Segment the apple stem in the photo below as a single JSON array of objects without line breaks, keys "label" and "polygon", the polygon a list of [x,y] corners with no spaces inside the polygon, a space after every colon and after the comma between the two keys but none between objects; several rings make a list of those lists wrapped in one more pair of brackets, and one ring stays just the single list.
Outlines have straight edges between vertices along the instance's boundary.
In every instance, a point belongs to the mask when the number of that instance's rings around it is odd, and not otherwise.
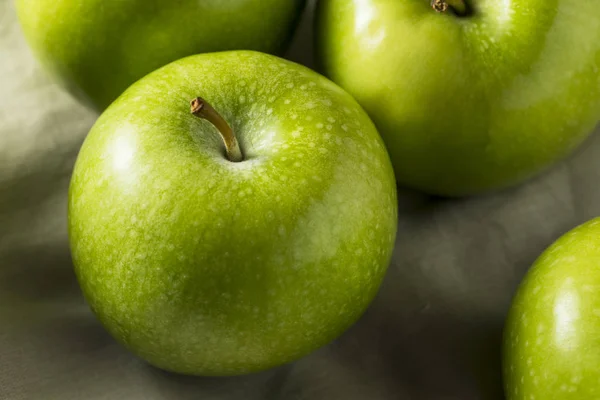
[{"label": "apple stem", "polygon": [[468,5],[465,0],[432,0],[431,5],[435,11],[442,13],[446,12],[449,8],[455,13],[460,16],[464,16],[469,13],[469,9]]},{"label": "apple stem", "polygon": [[199,97],[197,97],[190,102],[191,112],[194,116],[204,119],[213,124],[220,134],[225,145],[227,157],[231,162],[239,162],[243,161],[243,156],[238,142],[230,126],[220,114],[205,100]]}]

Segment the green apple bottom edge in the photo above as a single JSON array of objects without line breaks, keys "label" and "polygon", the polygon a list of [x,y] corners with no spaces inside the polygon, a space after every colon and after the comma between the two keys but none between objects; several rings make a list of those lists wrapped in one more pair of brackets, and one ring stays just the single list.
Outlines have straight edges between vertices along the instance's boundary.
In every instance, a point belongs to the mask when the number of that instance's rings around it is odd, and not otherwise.
[{"label": "green apple bottom edge", "polygon": [[[513,26],[466,7],[463,0],[436,0],[430,4],[370,0],[359,7],[356,1],[330,0],[317,3],[317,52],[326,78],[305,67],[264,53],[275,53],[288,41],[304,1],[265,3],[264,26],[278,26],[276,41],[261,35],[262,46],[241,45],[258,51],[213,52],[181,58],[198,52],[190,46],[207,35],[167,46],[150,61],[141,45],[115,71],[96,61],[112,51],[106,40],[87,35],[98,55],[78,45],[60,46],[68,32],[103,32],[93,12],[88,20],[74,18],[72,25],[47,24],[38,14],[49,7],[31,7],[30,0],[18,0],[17,5],[26,36],[46,66],[74,92],[102,106],[110,104],[93,126],[78,155],[69,191],[69,237],[77,279],[93,312],[116,340],[154,366],[179,373],[197,375],[235,375],[260,371],[293,361],[336,339],[361,316],[376,294],[392,256],[398,220],[396,183],[443,196],[464,196],[512,186],[534,176],[575,149],[594,128],[600,109],[598,26],[594,6],[566,0],[560,3],[581,10],[580,14],[558,11],[541,0],[520,4],[521,14],[507,5]],[[594,273],[600,259],[600,219],[591,220],[562,236],[540,256],[519,286],[506,320],[503,348],[503,378],[508,399],[556,398],[585,400],[600,397],[598,362],[600,358],[600,274]],[[523,108],[510,107],[492,95],[529,68],[533,76],[549,78],[520,84],[502,91]],[[385,36],[350,24],[367,5],[378,24],[389,25]],[[190,9],[189,18],[168,31],[175,39],[201,16]],[[535,100],[536,90],[562,93],[565,101]],[[555,63],[536,63],[550,31],[555,45],[543,49]],[[396,24],[394,18],[403,13],[423,27],[416,36],[413,24]],[[257,29],[261,21],[239,19],[246,30]],[[491,63],[496,69],[489,79],[476,79]],[[423,63],[457,69],[419,70]],[[516,38],[519,52],[499,39]],[[573,72],[568,82],[561,78],[560,70]],[[431,51],[414,52],[413,42]],[[475,45],[460,48],[464,37]],[[488,40],[486,28],[494,30],[494,40]],[[398,57],[385,56],[393,45]],[[461,62],[464,53],[472,57],[472,63]]]}]

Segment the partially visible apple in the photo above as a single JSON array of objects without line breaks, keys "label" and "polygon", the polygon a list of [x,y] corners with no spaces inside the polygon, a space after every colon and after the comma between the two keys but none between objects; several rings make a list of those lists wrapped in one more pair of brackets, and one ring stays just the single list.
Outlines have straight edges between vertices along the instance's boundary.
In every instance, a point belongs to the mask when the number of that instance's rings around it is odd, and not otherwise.
[{"label": "partially visible apple", "polygon": [[204,375],[231,375],[261,370],[293,360],[335,339],[361,315],[377,291],[391,257],[397,224],[396,185],[387,152],[372,122],[354,99],[333,83],[305,67],[265,54],[244,51],[206,54],[186,58],[163,67],[134,84],[105,111],[90,132],[77,159],[69,194],[69,224],[71,247],[78,278],[89,305],[110,333],[128,348],[157,367],[182,373]]},{"label": "partially visible apple", "polygon": [[282,51],[290,38],[306,0],[45,0],[16,0],[18,13],[26,37],[44,65],[56,75],[78,97],[90,101],[99,109],[104,109],[130,85],[148,73],[168,63],[183,57],[199,53],[229,50],[246,49],[274,53]]},{"label": "partially visible apple", "polygon": [[319,57],[324,73],[352,94],[371,116],[388,147],[398,182],[437,195],[460,196],[482,192],[522,182],[568,154],[586,138],[600,117],[600,16],[598,1],[566,0],[435,0],[433,9],[430,0],[324,0],[319,3],[317,15]]},{"label": "partially visible apple", "polygon": [[504,375],[507,400],[591,400],[600,398],[600,217],[583,225],[566,234],[550,247],[535,263],[518,290],[506,323],[504,342]]}]

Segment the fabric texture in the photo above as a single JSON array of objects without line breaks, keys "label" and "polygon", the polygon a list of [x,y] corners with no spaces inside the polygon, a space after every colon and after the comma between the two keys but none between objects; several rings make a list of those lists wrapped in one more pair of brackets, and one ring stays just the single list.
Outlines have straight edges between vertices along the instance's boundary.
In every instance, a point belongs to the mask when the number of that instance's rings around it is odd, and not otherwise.
[{"label": "fabric texture", "polygon": [[[97,115],[71,98],[39,68],[26,45],[17,21],[12,0],[0,0],[0,399],[88,400],[113,399],[207,399],[224,400],[307,399],[382,400],[425,399],[439,400],[501,399],[500,349],[503,322],[516,287],[536,257],[562,233],[600,214],[600,135],[593,135],[576,154],[541,176],[521,186],[495,194],[460,200],[442,200],[403,190],[400,194],[399,230],[394,256],[380,293],[363,318],[337,341],[292,364],[259,374],[229,378],[202,378],[178,376],[152,368],[126,351],[105,332],[84,303],[73,272],[66,230],[66,200],[70,175],[79,147]],[[288,58],[312,66],[311,12],[307,12]]]}]

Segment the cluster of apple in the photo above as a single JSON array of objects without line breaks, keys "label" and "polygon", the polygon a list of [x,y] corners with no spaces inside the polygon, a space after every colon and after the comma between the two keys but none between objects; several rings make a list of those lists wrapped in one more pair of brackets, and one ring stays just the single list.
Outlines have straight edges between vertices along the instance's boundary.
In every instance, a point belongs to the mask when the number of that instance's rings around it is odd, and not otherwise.
[{"label": "cluster of apple", "polygon": [[[464,196],[507,187],[535,175],[576,148],[592,130],[600,115],[600,16],[593,2],[578,0],[481,1],[477,0],[325,0],[317,2],[315,32],[321,74],[276,56],[287,46],[306,1],[302,0],[128,0],[18,0],[19,15],[28,40],[45,65],[79,97],[103,111],[83,144],[74,170],[69,195],[69,231],[75,270],[87,301],[107,330],[134,353],[160,368],[187,374],[230,375],[261,370],[292,361],[335,339],[360,317],[378,290],[393,250],[397,225],[396,184],[443,196]],[[508,319],[505,346],[505,382],[509,399],[529,399],[543,387],[555,398],[592,399],[589,387],[598,388],[600,347],[600,274],[595,272],[600,262],[600,220],[580,227],[560,240],[541,257],[520,288]]]}]

